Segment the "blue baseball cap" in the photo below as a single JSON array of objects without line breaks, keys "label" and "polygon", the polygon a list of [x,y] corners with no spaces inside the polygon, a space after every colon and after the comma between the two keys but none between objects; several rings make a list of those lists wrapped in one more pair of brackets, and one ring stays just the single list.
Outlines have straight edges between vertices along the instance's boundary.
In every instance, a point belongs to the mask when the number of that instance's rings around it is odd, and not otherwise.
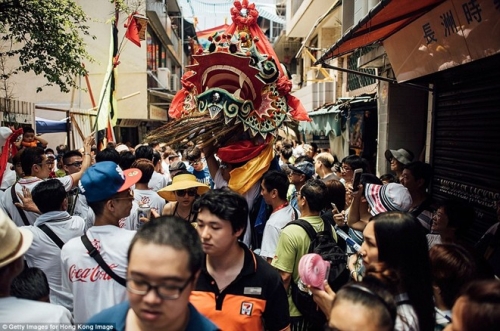
[{"label": "blue baseball cap", "polygon": [[117,193],[124,191],[137,183],[140,179],[142,175],[141,169],[133,168],[122,170],[116,163],[109,161],[103,161],[93,165],[86,170],[79,182],[79,188],[86,198],[90,203],[108,199]]},{"label": "blue baseball cap", "polygon": [[314,176],[315,170],[314,166],[311,162],[305,161],[304,161],[294,165],[288,165],[288,166],[292,171],[300,173],[305,175],[307,179],[312,178],[313,174]]}]

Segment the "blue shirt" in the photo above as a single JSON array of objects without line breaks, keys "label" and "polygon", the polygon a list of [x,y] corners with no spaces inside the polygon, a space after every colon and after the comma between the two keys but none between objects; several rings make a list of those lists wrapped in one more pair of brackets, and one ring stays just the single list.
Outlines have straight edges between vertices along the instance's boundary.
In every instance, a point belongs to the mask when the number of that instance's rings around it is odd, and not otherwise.
[{"label": "blue shirt", "polygon": [[208,167],[206,167],[201,170],[202,171],[198,171],[193,168],[192,171],[189,171],[196,177],[197,181],[207,185],[211,188],[213,189],[213,181],[210,175],[210,173]]},{"label": "blue shirt", "polygon": [[[125,331],[126,317],[130,307],[129,302],[126,301],[109,308],[95,315],[87,321],[86,325],[113,325],[113,330],[118,331]],[[188,324],[185,331],[216,331],[220,330],[209,320],[198,312],[190,302],[188,306],[190,312]]]}]

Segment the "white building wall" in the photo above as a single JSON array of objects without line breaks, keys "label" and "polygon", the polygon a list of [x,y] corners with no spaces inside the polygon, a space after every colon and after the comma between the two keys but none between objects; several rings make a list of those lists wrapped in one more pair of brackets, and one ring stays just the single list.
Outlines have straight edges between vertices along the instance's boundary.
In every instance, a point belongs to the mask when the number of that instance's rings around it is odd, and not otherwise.
[{"label": "white building wall", "polygon": [[[116,91],[119,118],[126,118],[147,119],[147,83],[146,68],[147,46],[145,41],[141,42],[141,48],[125,39],[124,46],[119,59],[120,63],[117,68]],[[111,19],[113,18],[114,8],[113,4],[107,1],[97,0],[79,0],[78,2],[90,18],[88,23],[91,35],[97,36],[95,40],[87,36],[84,37],[87,44],[87,50],[95,61],[91,62],[86,61],[85,65],[89,72],[90,87],[93,93],[96,104],[99,105],[99,97],[108,63],[111,33]],[[76,78],[82,89],[67,93],[62,93],[58,86],[43,87],[47,80],[42,76],[36,76],[33,72],[14,75],[9,82],[13,88],[13,94],[15,99],[26,101],[55,108],[67,109],[71,108],[91,109],[92,105],[90,95],[84,77]],[[66,113],[43,110],[36,110],[36,116],[57,120],[65,117]],[[49,146],[53,147],[64,140],[65,134],[48,134]],[[127,18],[126,14],[121,13],[118,25],[119,33],[119,43],[123,40],[125,31],[124,24]],[[42,85],[43,91],[36,94],[36,89]],[[133,94],[135,95],[120,101],[120,99]]]}]

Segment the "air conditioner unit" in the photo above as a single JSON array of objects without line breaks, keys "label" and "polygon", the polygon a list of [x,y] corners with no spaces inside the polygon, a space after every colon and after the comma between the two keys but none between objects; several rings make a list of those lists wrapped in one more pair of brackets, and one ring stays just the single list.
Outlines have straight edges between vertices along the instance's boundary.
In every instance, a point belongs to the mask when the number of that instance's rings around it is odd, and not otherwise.
[{"label": "air conditioner unit", "polygon": [[172,76],[171,74],[171,81],[170,90],[174,91],[178,91],[179,89],[179,85],[180,83],[179,78],[177,74],[173,74]]},{"label": "air conditioner unit", "polygon": [[159,87],[169,90],[171,89],[171,73],[169,69],[168,68],[160,67],[157,71],[157,75],[158,81],[161,86]]}]

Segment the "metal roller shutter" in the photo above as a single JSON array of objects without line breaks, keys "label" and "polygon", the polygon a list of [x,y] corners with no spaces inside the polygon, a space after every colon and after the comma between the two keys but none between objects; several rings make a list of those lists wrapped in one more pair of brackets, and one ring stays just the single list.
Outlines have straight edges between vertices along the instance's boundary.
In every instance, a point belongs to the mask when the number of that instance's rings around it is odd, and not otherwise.
[{"label": "metal roller shutter", "polygon": [[478,240],[487,228],[497,221],[495,206],[496,201],[500,200],[500,56],[496,55],[491,57],[444,72],[436,76],[436,102],[433,135],[432,163],[435,173],[432,185],[432,195],[437,200],[456,198],[470,202],[476,209],[476,221],[465,239],[472,244]]}]

